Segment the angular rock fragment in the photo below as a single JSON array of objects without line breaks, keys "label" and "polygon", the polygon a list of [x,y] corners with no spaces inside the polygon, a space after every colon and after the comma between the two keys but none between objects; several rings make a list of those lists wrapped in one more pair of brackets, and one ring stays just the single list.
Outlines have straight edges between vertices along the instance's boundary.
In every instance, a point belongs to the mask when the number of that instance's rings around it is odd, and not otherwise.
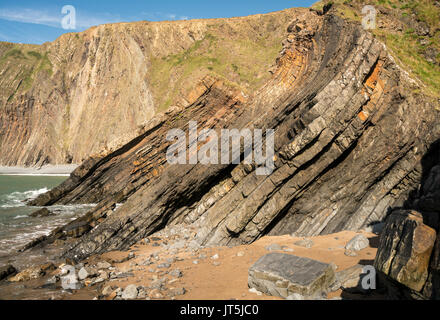
[{"label": "angular rock fragment", "polygon": [[317,297],[327,290],[334,281],[335,274],[331,265],[310,259],[282,253],[269,253],[258,260],[249,270],[248,283],[250,287],[267,294],[280,297],[285,298],[293,294],[299,294],[306,297]]},{"label": "angular rock fragment", "polygon": [[137,298],[138,294],[138,288],[136,285],[132,284],[127,286],[122,293],[122,299],[127,300],[132,300]]},{"label": "angular rock fragment", "polygon": [[368,238],[361,234],[360,234],[351,239],[346,245],[345,248],[347,250],[356,251],[360,251],[368,247],[369,246],[369,242]]}]

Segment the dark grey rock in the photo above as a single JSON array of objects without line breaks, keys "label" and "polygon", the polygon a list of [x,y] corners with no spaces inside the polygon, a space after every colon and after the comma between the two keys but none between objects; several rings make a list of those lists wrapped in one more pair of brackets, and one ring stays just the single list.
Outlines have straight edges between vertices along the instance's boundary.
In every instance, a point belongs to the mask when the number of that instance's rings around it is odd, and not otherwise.
[{"label": "dark grey rock", "polygon": [[258,260],[249,270],[249,275],[248,280],[249,286],[269,295],[278,296],[285,298],[295,293],[308,297],[314,297],[320,295],[327,290],[334,281],[335,275],[331,265],[310,259],[282,253],[269,253]]},{"label": "dark grey rock", "polygon": [[13,275],[18,271],[11,265],[8,265],[0,267],[0,281],[6,278],[11,275]]}]

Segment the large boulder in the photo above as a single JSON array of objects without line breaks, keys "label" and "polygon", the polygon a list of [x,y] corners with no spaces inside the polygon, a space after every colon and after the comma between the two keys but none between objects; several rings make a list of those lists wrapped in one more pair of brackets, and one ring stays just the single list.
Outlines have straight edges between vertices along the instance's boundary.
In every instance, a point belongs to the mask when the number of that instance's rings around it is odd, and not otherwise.
[{"label": "large boulder", "polygon": [[327,292],[335,277],[334,271],[331,265],[310,259],[287,254],[277,253],[269,253],[258,260],[249,270],[248,284],[250,288],[254,288],[266,294],[286,298],[294,294],[298,294],[308,298],[321,297],[323,292]]},{"label": "large boulder", "polygon": [[404,286],[416,292],[420,292],[423,288],[428,278],[429,271],[428,269],[431,256],[436,239],[436,231],[423,223],[423,217],[421,213],[413,210],[394,210],[388,218],[384,229],[381,235],[377,254],[374,265],[377,270],[389,280]]}]

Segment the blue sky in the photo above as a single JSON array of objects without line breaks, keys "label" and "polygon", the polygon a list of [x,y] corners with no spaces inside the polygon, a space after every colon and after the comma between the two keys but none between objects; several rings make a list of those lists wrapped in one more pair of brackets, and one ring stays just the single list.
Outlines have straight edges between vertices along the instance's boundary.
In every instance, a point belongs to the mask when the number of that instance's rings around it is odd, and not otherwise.
[{"label": "blue sky", "polygon": [[[17,0],[13,1],[7,0],[0,0],[0,41],[40,44],[46,41],[52,41],[65,32],[77,32],[82,31],[92,26],[107,23],[147,20],[152,21],[226,17],[243,16],[260,13],[266,13],[292,7],[308,7],[318,0],[224,0],[220,1],[194,0],[123,0],[61,0]],[[63,30],[61,23],[64,16],[61,11],[64,5],[72,5],[76,11],[76,30]]]}]

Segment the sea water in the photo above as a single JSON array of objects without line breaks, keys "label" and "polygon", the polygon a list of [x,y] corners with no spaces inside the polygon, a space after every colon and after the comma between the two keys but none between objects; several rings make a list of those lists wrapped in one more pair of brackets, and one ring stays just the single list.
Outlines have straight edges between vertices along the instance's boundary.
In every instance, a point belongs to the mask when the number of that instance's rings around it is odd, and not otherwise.
[{"label": "sea water", "polygon": [[0,259],[12,255],[19,249],[31,241],[43,235],[48,235],[52,230],[69,222],[84,214],[94,206],[90,204],[84,205],[57,205],[46,208],[55,215],[47,217],[30,217],[29,214],[43,208],[26,206],[26,201],[33,199],[55,187],[68,178],[64,176],[16,176],[0,175]]}]

